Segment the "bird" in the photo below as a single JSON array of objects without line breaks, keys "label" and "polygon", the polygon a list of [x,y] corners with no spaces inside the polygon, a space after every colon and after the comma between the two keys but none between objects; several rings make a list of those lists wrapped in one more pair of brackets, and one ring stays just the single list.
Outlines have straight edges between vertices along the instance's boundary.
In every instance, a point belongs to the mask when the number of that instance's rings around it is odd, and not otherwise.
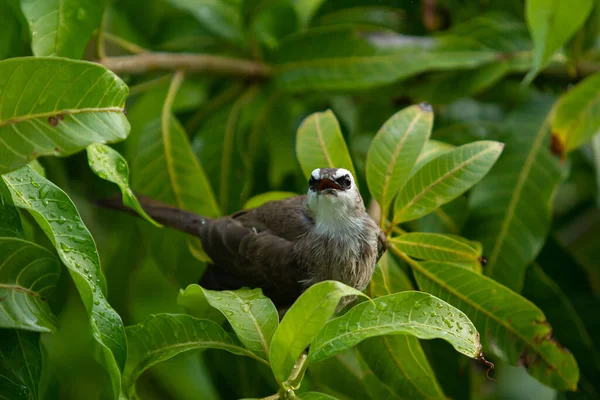
[{"label": "bird", "polygon": [[[368,285],[378,260],[386,250],[386,236],[380,227],[368,214],[352,173],[344,168],[318,168],[313,170],[308,181],[307,194],[267,202],[253,209],[245,209],[224,217],[210,218],[170,206],[145,197],[139,197],[142,207],[154,219],[163,225],[200,238],[204,252],[210,257],[207,269],[200,281],[202,288],[216,290],[235,290],[243,287],[260,288],[279,310],[286,310],[310,285],[327,280],[335,280],[362,291]],[[102,206],[133,212],[118,201],[113,200],[100,202]],[[351,296],[342,300],[338,309],[354,300]]]}]

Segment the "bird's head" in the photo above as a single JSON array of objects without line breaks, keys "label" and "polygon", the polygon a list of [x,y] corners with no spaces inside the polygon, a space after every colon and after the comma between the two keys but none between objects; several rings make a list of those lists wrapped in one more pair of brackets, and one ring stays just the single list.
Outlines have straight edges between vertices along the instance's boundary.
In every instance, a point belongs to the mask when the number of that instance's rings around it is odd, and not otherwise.
[{"label": "bird's head", "polygon": [[348,170],[341,168],[320,168],[312,171],[308,184],[307,203],[308,210],[317,218],[336,218],[346,216],[351,216],[359,212],[364,211],[364,205],[353,176]]}]

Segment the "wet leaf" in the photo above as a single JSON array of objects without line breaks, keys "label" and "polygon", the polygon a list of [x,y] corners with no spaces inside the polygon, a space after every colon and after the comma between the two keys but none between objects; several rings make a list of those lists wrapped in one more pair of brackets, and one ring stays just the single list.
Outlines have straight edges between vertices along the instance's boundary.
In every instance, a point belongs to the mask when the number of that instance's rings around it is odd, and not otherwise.
[{"label": "wet leaf", "polygon": [[228,320],[237,336],[244,345],[248,349],[264,360],[268,360],[271,339],[279,323],[277,310],[271,300],[262,294],[262,289],[247,289],[216,291],[201,289],[210,305],[218,309]]},{"label": "wet leaf", "polygon": [[309,361],[315,362],[328,358],[370,337],[387,335],[406,334],[423,339],[441,338],[447,341],[459,352],[471,358],[479,358],[481,351],[481,345],[479,339],[479,334],[467,316],[449,304],[427,293],[412,291],[406,291],[377,298],[370,302],[364,302],[354,307],[344,315],[331,321],[320,331],[311,344],[309,355]]},{"label": "wet leaf", "polygon": [[29,211],[54,245],[60,258],[69,271],[90,319],[90,326],[97,351],[96,356],[98,361],[107,371],[110,377],[110,389],[113,399],[120,395],[121,381],[121,371],[125,363],[127,348],[123,324],[119,315],[110,305],[106,298],[106,283],[93,237],[83,223],[77,209],[68,196],[58,187],[38,174],[28,166],[2,176],[10,191],[16,206]]},{"label": "wet leaf", "polygon": [[14,170],[41,156],[48,155],[66,156],[78,152],[92,143],[116,142],[125,139],[129,132],[129,124],[123,112],[128,90],[127,86],[114,74],[98,64],[64,59],[25,57],[0,61],[0,154],[0,174]]},{"label": "wet leaf", "polygon": [[365,296],[359,291],[336,281],[324,281],[311,286],[301,295],[285,314],[272,339],[270,350],[271,367],[278,382],[284,382],[290,374],[295,363],[298,358],[329,319],[335,311],[341,298],[345,296]]},{"label": "wet leaf", "polygon": [[148,216],[139,203],[135,195],[129,186],[129,168],[127,162],[119,153],[108,146],[100,144],[93,144],[87,147],[88,162],[93,172],[101,178],[117,184],[122,192],[122,198],[123,204],[133,209],[143,218],[154,225],[160,227],[161,225]]},{"label": "wet leaf", "polygon": [[17,238],[5,237],[0,237],[0,258],[4,262],[0,263],[0,328],[16,328],[42,332],[55,332],[57,324],[56,318],[48,305],[48,298],[52,293],[56,286],[60,272],[60,266],[57,257],[45,248],[31,242]]}]

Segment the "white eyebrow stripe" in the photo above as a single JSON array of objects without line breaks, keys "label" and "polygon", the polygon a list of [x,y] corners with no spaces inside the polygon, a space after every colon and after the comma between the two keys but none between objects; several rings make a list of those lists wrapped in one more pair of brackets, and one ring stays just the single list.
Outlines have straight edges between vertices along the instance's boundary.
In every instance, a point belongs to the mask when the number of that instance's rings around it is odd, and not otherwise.
[{"label": "white eyebrow stripe", "polygon": [[320,170],[317,168],[312,171],[311,176],[316,179],[319,179],[320,177]]},{"label": "white eyebrow stripe", "polygon": [[350,175],[348,176],[352,177],[352,174],[347,170],[342,168],[338,168],[340,169],[337,169],[334,175],[335,180],[336,179],[339,178],[344,175]]}]

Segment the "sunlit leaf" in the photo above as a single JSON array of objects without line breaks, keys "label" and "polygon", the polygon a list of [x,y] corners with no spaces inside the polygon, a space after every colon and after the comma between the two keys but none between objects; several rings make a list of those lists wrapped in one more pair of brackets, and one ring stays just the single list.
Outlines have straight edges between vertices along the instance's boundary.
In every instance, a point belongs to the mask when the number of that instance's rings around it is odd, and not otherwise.
[{"label": "sunlit leaf", "polygon": [[60,272],[60,266],[55,255],[45,248],[19,238],[0,237],[0,257],[3,261],[0,265],[0,328],[16,328],[42,332],[52,332],[56,330],[57,321],[47,303],[48,297],[55,288]]},{"label": "sunlit leaf", "polygon": [[217,323],[204,319],[195,318],[188,315],[164,314],[150,315],[142,324],[127,327],[127,335],[129,347],[126,366],[123,375],[124,389],[131,396],[135,391],[135,383],[142,372],[159,362],[164,361],[182,352],[197,349],[215,348],[225,350],[238,355],[244,355],[259,359],[253,353],[245,349],[241,343],[232,335],[224,331]]},{"label": "sunlit leaf", "polygon": [[18,329],[0,329],[0,397],[4,399],[17,400],[30,400],[38,398],[39,387],[42,371],[42,356],[40,350],[39,333],[23,331]]},{"label": "sunlit leaf", "polygon": [[202,289],[209,304],[221,311],[230,323],[237,336],[244,345],[262,359],[268,360],[271,339],[278,325],[279,321],[277,310],[271,300],[262,294],[262,289],[247,289],[216,291]]},{"label": "sunlit leaf", "polygon": [[315,113],[306,118],[302,123],[298,130],[296,140],[296,148],[297,156],[305,176],[308,178],[313,170],[317,168],[344,168],[350,171],[356,178],[356,174],[345,142],[341,132],[339,124],[334,114],[329,110],[325,112]]},{"label": "sunlit leaf", "polygon": [[123,204],[133,209],[142,217],[149,222],[156,226],[162,226],[149,217],[139,203],[135,195],[129,186],[129,168],[126,161],[119,153],[108,146],[100,144],[93,144],[87,147],[88,161],[91,169],[101,178],[112,182],[118,185],[122,193],[122,198]]},{"label": "sunlit leaf", "polygon": [[554,141],[559,141],[552,146],[563,155],[577,148],[591,139],[594,135],[600,131],[600,73],[597,73],[584,80],[561,97],[556,107],[552,122],[552,136]]},{"label": "sunlit leaf", "polygon": [[423,147],[423,148],[412,169],[411,174],[412,175],[424,165],[435,158],[455,148],[455,146],[453,145],[436,140],[428,140]]},{"label": "sunlit leaf", "polygon": [[112,142],[124,140],[129,131],[129,124],[123,112],[128,90],[127,86],[114,74],[98,64],[64,59],[26,57],[0,61],[0,174],[19,168],[37,157],[47,155],[69,155],[84,149],[88,144]]},{"label": "sunlit leaf", "polygon": [[176,7],[186,11],[192,15],[207,29],[223,38],[238,44],[243,44],[244,38],[242,31],[242,15],[239,8],[239,2],[228,0],[222,0],[218,1],[210,0],[167,0]]},{"label": "sunlit leaf", "polygon": [[[444,398],[444,394],[438,382],[418,339],[410,335],[390,335],[369,338],[358,344],[357,348],[365,362],[379,381],[387,387],[392,393],[400,398],[407,397],[417,399]],[[388,251],[380,258],[366,293],[373,298],[380,297],[399,292],[413,290],[411,282]]]},{"label": "sunlit leaf", "polygon": [[284,382],[288,377],[296,361],[320,330],[324,326],[335,311],[341,298],[345,296],[365,296],[359,291],[336,281],[324,281],[311,286],[299,297],[286,313],[272,339],[270,350],[270,357],[271,367],[278,382]]},{"label": "sunlit leaf", "polygon": [[177,303],[185,308],[187,313],[197,318],[204,318],[221,324],[226,321],[224,315],[218,310],[212,306],[210,304],[206,298],[204,291],[198,284],[190,284],[184,289],[186,290],[181,289],[177,298]]},{"label": "sunlit leaf", "polygon": [[507,359],[511,365],[525,365],[530,374],[544,384],[560,390],[575,390],[579,376],[577,364],[571,353],[558,344],[552,337],[551,328],[544,315],[534,304],[491,279],[470,270],[441,262],[418,262],[414,261],[410,263],[420,289],[428,292],[448,302],[466,313],[480,332],[484,352],[497,352]]},{"label": "sunlit leaf", "polygon": [[98,360],[107,371],[110,377],[112,396],[116,399],[120,393],[121,381],[121,371],[124,365],[127,349],[124,328],[119,314],[111,307],[106,298],[106,282],[100,266],[100,262],[94,239],[82,221],[78,211],[68,196],[58,187],[35,172],[28,166],[1,177],[11,192],[15,205],[30,212],[54,245],[62,262],[68,269],[90,318],[90,327],[98,350],[96,355]]},{"label": "sunlit leaf", "polygon": [[454,235],[445,235],[433,233],[408,233],[391,239],[390,242],[394,244],[399,250],[414,258],[425,260],[442,261],[462,263],[474,270],[481,271],[480,262],[482,255],[482,247],[480,243],[468,240],[462,237]]},{"label": "sunlit leaf", "polygon": [[562,176],[558,160],[549,153],[549,130],[544,122],[551,102],[537,100],[520,107],[507,121],[508,129],[512,134],[503,136],[506,147],[503,155],[487,176],[475,187],[470,196],[471,212],[466,236],[482,242],[488,260],[485,270],[485,274],[516,291],[520,291],[523,283],[526,266],[533,260],[541,248],[550,225],[552,196]]},{"label": "sunlit leaf", "polygon": [[433,113],[429,104],[413,105],[397,113],[388,120],[373,139],[367,155],[366,168],[366,176],[370,191],[382,207],[382,214],[386,217],[388,208],[396,194],[404,185],[428,138],[431,133],[433,122]]},{"label": "sunlit leaf", "polygon": [[357,344],[366,338],[385,335],[404,334],[415,336],[421,339],[441,338],[447,341],[459,352],[471,358],[479,358],[481,351],[481,346],[478,333],[467,316],[457,309],[443,301],[427,293],[412,291],[406,291],[374,299],[373,302],[364,302],[354,307],[344,315],[333,320],[326,324],[311,343],[309,358],[311,362],[320,361]]},{"label": "sunlit leaf", "polygon": [[272,201],[280,200],[298,195],[297,193],[289,192],[275,191],[271,191],[261,194],[257,195],[251,198],[244,204],[243,209],[250,209],[258,207],[262,205],[267,202]]},{"label": "sunlit leaf", "polygon": [[476,46],[463,38],[456,40],[441,38],[420,38],[403,36],[387,31],[380,31],[362,27],[333,26],[307,30],[288,36],[280,42],[278,49],[273,56],[273,71],[275,82],[280,88],[291,91],[362,89],[389,84],[425,71],[476,67],[494,60],[496,56],[495,52]]},{"label": "sunlit leaf", "polygon": [[535,56],[533,68],[528,74],[525,79],[529,83],[545,65],[553,54],[562,47],[569,38],[582,26],[590,12],[594,4],[594,0],[581,0],[575,3],[567,0],[555,0],[551,1],[543,0],[526,0],[526,16],[527,24],[533,40]]},{"label": "sunlit leaf", "polygon": [[439,156],[423,166],[413,175],[398,194],[394,208],[394,223],[413,220],[427,214],[442,205],[454,199],[469,189],[483,178],[493,165],[504,148],[502,143],[490,141],[480,141],[458,147]]},{"label": "sunlit leaf", "polygon": [[105,0],[52,0],[40,2],[36,0],[21,0],[21,7],[28,22],[32,41],[32,48],[34,56],[58,56],[78,59],[82,57],[87,44],[93,33],[99,26],[104,12]]}]

